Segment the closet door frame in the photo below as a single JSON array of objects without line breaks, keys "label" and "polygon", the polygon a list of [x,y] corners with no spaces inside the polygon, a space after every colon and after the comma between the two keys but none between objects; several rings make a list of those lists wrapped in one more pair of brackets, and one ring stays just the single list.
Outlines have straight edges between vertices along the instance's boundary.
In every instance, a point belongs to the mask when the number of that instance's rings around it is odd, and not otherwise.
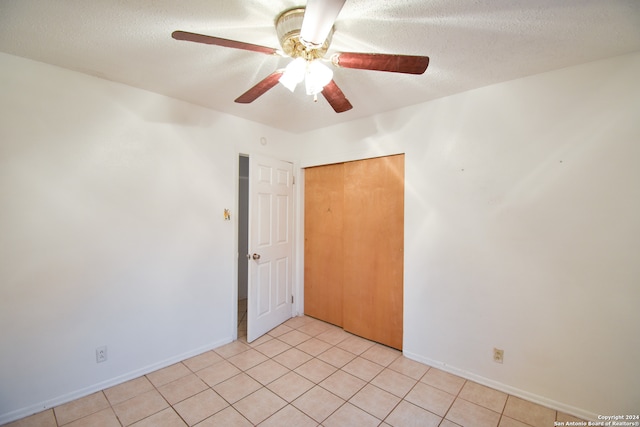
[{"label": "closet door frame", "polygon": [[[403,325],[404,211],[404,154],[319,166],[331,171],[327,182],[320,181],[322,169],[309,168],[305,170],[305,269],[305,314],[324,320],[342,327],[347,331],[398,349],[402,348]],[[340,191],[330,187],[342,176],[342,204],[339,203]],[[334,312],[342,307],[342,316]],[[344,238],[338,241],[339,234]]]}]

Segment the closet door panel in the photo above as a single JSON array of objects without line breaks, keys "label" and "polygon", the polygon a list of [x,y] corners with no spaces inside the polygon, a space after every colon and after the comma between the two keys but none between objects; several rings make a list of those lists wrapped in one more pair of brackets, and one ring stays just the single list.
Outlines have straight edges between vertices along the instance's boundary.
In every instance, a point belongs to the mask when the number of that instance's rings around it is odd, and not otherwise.
[{"label": "closet door panel", "polygon": [[343,229],[344,279],[343,296],[343,326],[346,331],[398,349],[402,349],[403,319],[403,259],[404,237],[404,155],[398,155],[345,163],[344,176],[344,210]]},{"label": "closet door panel", "polygon": [[344,167],[343,163],[305,169],[305,212],[304,235],[304,312],[308,315],[339,326],[343,325],[343,235]]}]

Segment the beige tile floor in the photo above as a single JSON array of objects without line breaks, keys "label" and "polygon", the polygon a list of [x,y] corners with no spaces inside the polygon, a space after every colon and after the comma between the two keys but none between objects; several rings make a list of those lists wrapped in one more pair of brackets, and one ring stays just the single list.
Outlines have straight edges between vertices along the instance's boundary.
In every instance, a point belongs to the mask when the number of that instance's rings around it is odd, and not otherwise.
[{"label": "beige tile floor", "polygon": [[250,344],[246,340],[246,305],[239,304],[238,340],[229,344],[141,377],[9,424],[13,427],[38,426],[100,427],[247,426],[397,426],[550,427],[557,421],[580,421],[575,418],[464,379],[406,358],[398,351],[348,333],[337,327],[309,317],[295,317]]}]

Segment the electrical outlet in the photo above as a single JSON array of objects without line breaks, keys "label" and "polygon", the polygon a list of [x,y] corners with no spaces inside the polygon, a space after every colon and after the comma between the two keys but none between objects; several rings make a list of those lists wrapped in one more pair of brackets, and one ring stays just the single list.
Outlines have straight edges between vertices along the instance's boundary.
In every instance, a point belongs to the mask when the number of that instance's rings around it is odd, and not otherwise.
[{"label": "electrical outlet", "polygon": [[107,358],[107,346],[102,346],[97,348],[96,349],[96,363],[106,362]]},{"label": "electrical outlet", "polygon": [[493,358],[494,362],[503,364],[504,354],[504,350],[495,348],[493,350]]}]

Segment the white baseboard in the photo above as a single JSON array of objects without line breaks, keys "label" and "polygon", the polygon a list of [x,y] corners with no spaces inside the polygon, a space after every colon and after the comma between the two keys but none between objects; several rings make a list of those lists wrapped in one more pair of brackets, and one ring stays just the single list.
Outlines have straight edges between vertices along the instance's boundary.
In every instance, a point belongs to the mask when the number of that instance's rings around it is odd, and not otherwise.
[{"label": "white baseboard", "polygon": [[221,340],[164,360],[104,381],[67,393],[63,395],[0,415],[0,425],[8,423],[66,403],[91,394],[125,382],[171,365],[214,349],[233,341],[232,338],[226,338]]},{"label": "white baseboard", "polygon": [[597,421],[597,414],[578,408],[538,395],[486,378],[464,370],[454,367],[442,362],[423,357],[414,353],[403,351],[403,355],[408,358],[425,364],[486,386],[546,407],[589,421]]}]

